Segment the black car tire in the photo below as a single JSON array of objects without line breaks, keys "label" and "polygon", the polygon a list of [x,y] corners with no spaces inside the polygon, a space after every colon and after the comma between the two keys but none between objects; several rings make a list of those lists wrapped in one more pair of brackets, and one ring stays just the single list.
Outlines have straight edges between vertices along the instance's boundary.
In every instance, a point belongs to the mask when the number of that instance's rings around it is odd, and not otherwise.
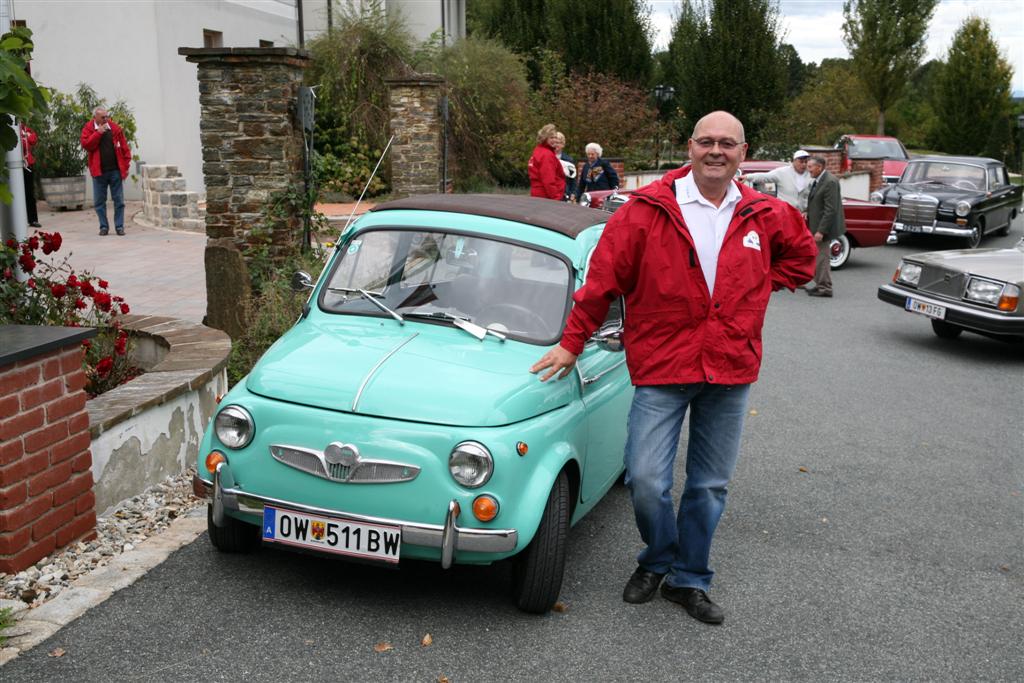
[{"label": "black car tire", "polygon": [[935,335],[943,339],[954,339],[960,336],[963,331],[963,328],[944,321],[932,319],[931,324]]},{"label": "black car tire", "polygon": [[528,613],[545,614],[556,604],[559,595],[564,573],[570,510],[570,491],[567,475],[563,470],[557,477],[550,493],[537,531],[530,544],[513,559],[513,573],[512,578],[513,594],[518,608]]},{"label": "black car tire", "polygon": [[228,553],[249,553],[261,544],[260,527],[237,520],[225,514],[225,526],[219,527],[214,524],[212,517],[212,505],[207,505],[207,523],[208,533],[211,543],[218,551]]},{"label": "black car tire", "polygon": [[[852,245],[846,235],[842,235],[831,241],[829,254],[830,260],[830,266],[832,270],[838,270],[846,265],[852,252]],[[838,254],[836,248],[838,244]]]},{"label": "black car tire", "polygon": [[982,236],[983,226],[980,224],[972,226],[970,236],[965,239],[965,245],[967,249],[976,249],[980,244]]}]

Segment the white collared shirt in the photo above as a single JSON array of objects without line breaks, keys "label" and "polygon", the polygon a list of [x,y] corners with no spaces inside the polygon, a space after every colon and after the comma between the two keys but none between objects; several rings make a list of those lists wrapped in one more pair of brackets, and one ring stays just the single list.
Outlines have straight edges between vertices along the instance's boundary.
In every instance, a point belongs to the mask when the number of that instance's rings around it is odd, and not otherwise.
[{"label": "white collared shirt", "polygon": [[727,192],[720,206],[716,207],[713,203],[702,196],[694,180],[692,171],[676,183],[677,200],[697,253],[709,291],[713,295],[719,253],[736,206],[742,195],[735,183],[730,181]]}]

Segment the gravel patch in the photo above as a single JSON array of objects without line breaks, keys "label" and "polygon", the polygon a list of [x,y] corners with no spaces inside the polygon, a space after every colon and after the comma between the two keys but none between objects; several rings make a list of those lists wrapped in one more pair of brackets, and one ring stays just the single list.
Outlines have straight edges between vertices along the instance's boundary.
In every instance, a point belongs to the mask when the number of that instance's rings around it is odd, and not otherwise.
[{"label": "gravel patch", "polygon": [[78,577],[100,567],[104,567],[116,556],[132,550],[142,541],[165,530],[172,521],[206,502],[193,496],[192,479],[195,469],[191,468],[182,474],[171,477],[119,505],[108,515],[97,519],[96,539],[71,544],[44,558],[31,567],[16,574],[0,574],[0,600],[12,600],[24,602],[27,607],[37,607],[62,592]]}]

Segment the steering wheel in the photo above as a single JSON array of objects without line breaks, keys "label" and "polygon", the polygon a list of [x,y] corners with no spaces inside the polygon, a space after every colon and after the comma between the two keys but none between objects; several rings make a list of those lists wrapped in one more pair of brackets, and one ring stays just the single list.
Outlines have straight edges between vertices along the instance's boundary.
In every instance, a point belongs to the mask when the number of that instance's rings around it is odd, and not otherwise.
[{"label": "steering wheel", "polygon": [[522,305],[511,303],[497,303],[486,307],[477,314],[475,322],[485,327],[491,322],[501,322],[512,331],[524,332],[544,338],[550,338],[554,335],[547,322],[537,313]]},{"label": "steering wheel", "polygon": [[953,185],[958,188],[963,189],[972,190],[976,190],[978,189],[976,185],[973,181],[961,179],[954,182]]}]

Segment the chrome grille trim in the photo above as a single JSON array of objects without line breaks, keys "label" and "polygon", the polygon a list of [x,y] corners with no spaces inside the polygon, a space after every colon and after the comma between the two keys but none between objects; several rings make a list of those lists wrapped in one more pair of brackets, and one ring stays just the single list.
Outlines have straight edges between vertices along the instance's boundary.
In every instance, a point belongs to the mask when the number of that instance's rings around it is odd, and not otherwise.
[{"label": "chrome grille trim", "polygon": [[330,464],[326,462],[323,452],[307,448],[276,444],[270,446],[270,453],[273,458],[281,463],[320,478],[340,483],[366,484],[371,483],[396,483],[410,481],[416,478],[421,470],[418,466],[393,461],[370,459],[361,459],[351,467],[339,464]]},{"label": "chrome grille trim", "polygon": [[937,198],[929,195],[919,194],[907,194],[900,197],[897,221],[918,225],[935,225],[937,211],[939,202]]}]

